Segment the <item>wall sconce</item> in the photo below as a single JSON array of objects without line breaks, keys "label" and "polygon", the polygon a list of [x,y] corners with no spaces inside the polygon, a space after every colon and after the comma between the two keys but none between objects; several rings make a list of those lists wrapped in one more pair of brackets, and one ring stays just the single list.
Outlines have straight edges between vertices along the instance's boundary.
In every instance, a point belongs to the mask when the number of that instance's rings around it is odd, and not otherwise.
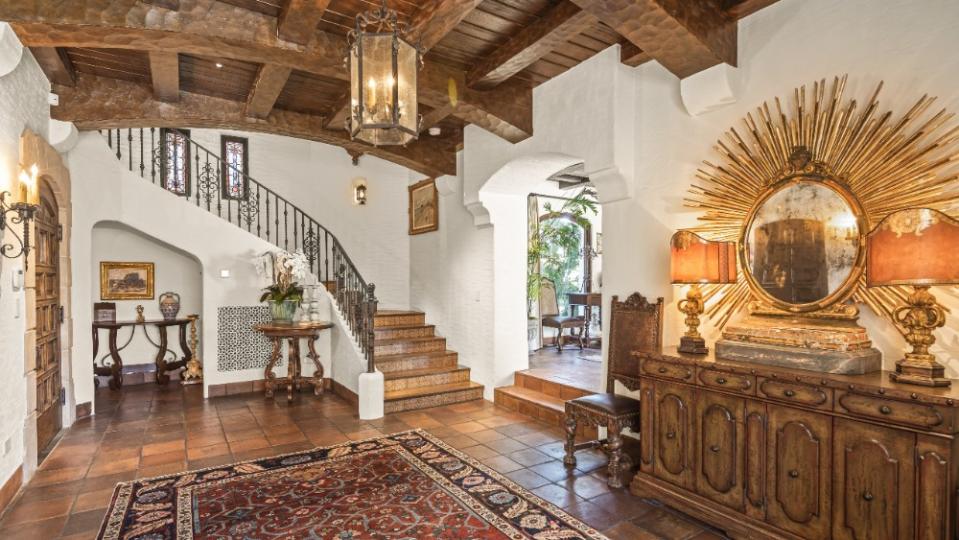
[{"label": "wall sconce", "polygon": [[[12,244],[0,244],[0,255],[13,259],[23,255],[25,259],[24,267],[27,268],[28,264],[26,260],[30,250],[29,222],[33,220],[39,205],[39,189],[38,168],[35,164],[28,170],[21,169],[19,176],[19,184],[15,190],[17,194],[16,198],[10,191],[0,192],[0,232],[5,231],[8,223],[13,224],[23,224],[22,238],[11,230],[11,233],[19,244],[19,248]],[[7,218],[10,213],[16,214]]]},{"label": "wall sconce", "polygon": [[367,201],[367,182],[365,178],[355,178],[353,181],[354,200],[353,201],[354,205],[366,205]]}]

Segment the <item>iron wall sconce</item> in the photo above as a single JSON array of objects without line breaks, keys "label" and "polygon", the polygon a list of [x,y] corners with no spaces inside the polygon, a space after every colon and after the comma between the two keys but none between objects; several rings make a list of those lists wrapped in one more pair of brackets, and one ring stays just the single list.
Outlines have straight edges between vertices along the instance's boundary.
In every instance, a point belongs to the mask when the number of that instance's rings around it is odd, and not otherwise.
[{"label": "iron wall sconce", "polygon": [[354,196],[353,205],[366,205],[367,201],[367,185],[365,179],[361,178],[358,178],[353,181]]},{"label": "iron wall sconce", "polygon": [[20,184],[16,202],[10,202],[13,194],[8,191],[0,192],[0,236],[7,229],[8,224],[23,225],[22,237],[11,229],[11,233],[19,246],[9,243],[3,243],[0,247],[0,254],[7,258],[14,259],[22,255],[25,259],[24,268],[28,268],[28,256],[31,248],[30,241],[30,223],[34,218],[39,206],[38,170],[36,164],[30,168],[30,175],[25,171],[21,171],[19,176]]}]

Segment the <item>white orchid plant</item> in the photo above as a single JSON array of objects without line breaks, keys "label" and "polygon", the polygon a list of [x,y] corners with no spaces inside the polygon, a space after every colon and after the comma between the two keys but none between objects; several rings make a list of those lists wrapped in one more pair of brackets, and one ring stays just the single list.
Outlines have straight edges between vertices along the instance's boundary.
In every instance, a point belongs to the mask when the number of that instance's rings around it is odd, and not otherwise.
[{"label": "white orchid plant", "polygon": [[308,279],[310,274],[309,263],[304,253],[300,251],[293,252],[281,251],[267,252],[258,257],[256,261],[257,273],[263,277],[269,276],[272,280],[271,285],[265,288],[260,300],[261,302],[270,301],[279,303],[288,300],[302,303],[304,289],[298,282]]}]

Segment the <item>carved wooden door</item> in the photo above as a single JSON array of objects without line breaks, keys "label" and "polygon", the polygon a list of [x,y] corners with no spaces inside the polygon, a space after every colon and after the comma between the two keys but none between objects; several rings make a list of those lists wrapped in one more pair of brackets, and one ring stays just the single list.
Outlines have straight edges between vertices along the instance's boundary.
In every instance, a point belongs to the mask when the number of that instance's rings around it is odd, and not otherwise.
[{"label": "carved wooden door", "polygon": [[955,479],[953,475],[954,466],[950,461],[954,459],[950,440],[927,434],[918,434],[917,438],[916,451],[916,479],[917,495],[915,520],[917,533],[916,538],[920,540],[936,540],[956,537],[956,529],[955,509],[950,502]]},{"label": "carved wooden door", "polygon": [[60,395],[61,384],[60,345],[60,307],[59,254],[60,232],[57,202],[48,185],[44,181],[41,186],[41,203],[35,219],[36,243],[34,271],[36,278],[36,355],[37,426],[38,448],[41,452],[49,445],[62,426],[62,415]]},{"label": "carved wooden door", "polygon": [[835,468],[833,518],[833,538],[837,540],[906,540],[914,537],[914,517],[915,435],[908,432],[878,427],[863,423],[837,419],[835,423],[835,433],[833,461]]},{"label": "carved wooden door", "polygon": [[693,452],[694,420],[692,388],[681,385],[662,383],[655,388],[654,435],[655,453],[654,474],[665,480],[688,489],[694,489],[694,462],[692,456]]},{"label": "carved wooden door", "polygon": [[696,488],[699,493],[717,502],[743,512],[743,484],[744,441],[743,418],[745,403],[743,399],[710,392],[700,392],[697,402],[697,434],[696,455],[697,463]]},{"label": "carved wooden door", "polygon": [[831,485],[831,418],[811,412],[770,405],[767,410],[768,417],[767,470],[767,519],[771,524],[809,539],[829,538]]}]

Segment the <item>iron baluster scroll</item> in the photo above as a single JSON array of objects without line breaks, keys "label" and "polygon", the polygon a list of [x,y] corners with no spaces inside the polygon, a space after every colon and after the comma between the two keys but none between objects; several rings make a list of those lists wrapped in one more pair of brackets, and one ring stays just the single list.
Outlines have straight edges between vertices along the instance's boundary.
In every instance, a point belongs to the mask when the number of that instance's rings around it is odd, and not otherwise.
[{"label": "iron baluster scroll", "polygon": [[[374,371],[373,343],[374,317],[377,307],[374,285],[365,280],[335,235],[297,206],[190,138],[188,131],[171,128],[138,128],[101,130],[119,162],[131,172],[181,197],[185,201],[287,251],[302,251],[306,256],[312,273],[335,297],[339,309],[366,357],[368,370]],[[240,197],[235,189],[229,194],[223,191],[237,185],[243,186]],[[150,149],[148,156],[136,146]]]}]

